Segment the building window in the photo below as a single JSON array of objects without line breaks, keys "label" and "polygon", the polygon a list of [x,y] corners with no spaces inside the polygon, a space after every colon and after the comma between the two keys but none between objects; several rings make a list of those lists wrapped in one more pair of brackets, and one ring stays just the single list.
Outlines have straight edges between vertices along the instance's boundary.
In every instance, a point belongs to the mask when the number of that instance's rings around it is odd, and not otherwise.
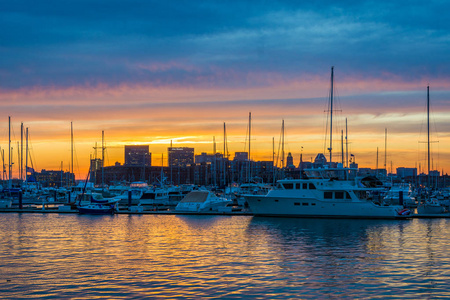
[{"label": "building window", "polygon": [[309,189],[316,189],[316,188],[313,183],[309,183]]},{"label": "building window", "polygon": [[308,184],[307,183],[303,183],[303,184],[302,188],[305,189],[307,189]]},{"label": "building window", "polygon": [[295,187],[296,185],[296,189],[300,189],[300,183],[296,183]]}]

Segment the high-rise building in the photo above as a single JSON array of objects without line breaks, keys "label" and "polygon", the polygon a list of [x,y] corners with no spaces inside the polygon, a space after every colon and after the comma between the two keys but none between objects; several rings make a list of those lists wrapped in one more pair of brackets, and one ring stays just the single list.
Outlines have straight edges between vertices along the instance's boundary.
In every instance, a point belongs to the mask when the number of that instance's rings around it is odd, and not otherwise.
[{"label": "high-rise building", "polygon": [[127,166],[151,166],[151,154],[149,151],[149,146],[147,145],[125,145],[125,161],[124,165]]},{"label": "high-rise building", "polygon": [[184,147],[169,147],[168,150],[168,162],[169,166],[185,166],[190,165],[194,163],[194,148]]},{"label": "high-rise building", "polygon": [[90,167],[89,182],[97,182],[97,178],[96,177],[97,171],[101,169],[103,166],[103,162],[102,160],[97,158],[98,159],[91,159],[90,163]]}]

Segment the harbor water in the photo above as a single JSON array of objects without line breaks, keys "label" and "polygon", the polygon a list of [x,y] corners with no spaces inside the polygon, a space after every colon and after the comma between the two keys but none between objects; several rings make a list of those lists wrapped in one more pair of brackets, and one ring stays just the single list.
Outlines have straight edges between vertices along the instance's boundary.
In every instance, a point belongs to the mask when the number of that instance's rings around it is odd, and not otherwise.
[{"label": "harbor water", "polygon": [[0,294],[2,299],[39,298],[71,299],[90,298],[121,299],[164,298],[174,299],[187,298],[263,299],[354,298],[383,298],[426,299],[450,296],[450,219],[370,220],[270,218],[243,216],[122,215],[100,216],[65,214],[34,214],[4,213],[0,215]]}]

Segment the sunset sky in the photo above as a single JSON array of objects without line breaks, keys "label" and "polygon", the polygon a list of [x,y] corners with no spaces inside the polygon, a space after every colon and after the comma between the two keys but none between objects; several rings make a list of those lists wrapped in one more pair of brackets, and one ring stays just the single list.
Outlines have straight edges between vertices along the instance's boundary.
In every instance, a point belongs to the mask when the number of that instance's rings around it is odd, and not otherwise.
[{"label": "sunset sky", "polygon": [[387,167],[421,167],[426,170],[426,113],[426,88],[430,84],[432,146],[433,168],[448,174],[450,166],[450,24],[448,1],[323,1],[319,3],[292,1],[84,1],[6,1],[0,0],[0,139],[8,162],[8,115],[12,118],[13,174],[17,174],[17,143],[20,139],[20,123],[29,128],[31,155],[35,169],[60,170],[62,161],[64,170],[68,170],[70,161],[70,122],[74,128],[75,158],[74,173],[79,180],[85,177],[96,144],[100,147],[103,129],[107,148],[106,166],[124,161],[123,146],[127,144],[149,144],[153,165],[166,164],[168,145],[194,147],[196,154],[213,151],[213,136],[219,152],[223,152],[223,122],[227,125],[228,146],[232,158],[235,151],[245,151],[247,146],[248,113],[252,113],[252,160],[272,160],[272,139],[278,152],[282,119],[285,120],[286,152],[291,152],[297,165],[301,152],[307,161],[330,146],[325,143],[331,65],[335,71],[336,116],[334,153],[339,161],[341,132],[347,117],[349,148],[361,167],[375,167],[379,147],[379,168],[384,168],[385,132],[387,127]]}]

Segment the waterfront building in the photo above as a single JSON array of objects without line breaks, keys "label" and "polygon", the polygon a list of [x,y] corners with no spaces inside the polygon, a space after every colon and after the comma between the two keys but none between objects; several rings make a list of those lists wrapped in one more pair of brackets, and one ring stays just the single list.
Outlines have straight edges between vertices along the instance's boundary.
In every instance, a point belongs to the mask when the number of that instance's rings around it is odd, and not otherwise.
[{"label": "waterfront building", "polygon": [[194,163],[194,148],[184,147],[169,147],[168,150],[168,162],[169,166],[176,167],[180,166],[181,167],[190,165]]},{"label": "waterfront building", "polygon": [[[48,170],[42,169],[41,172],[33,172],[33,181],[39,182],[42,187],[61,187],[68,186],[75,181],[75,177],[73,173],[61,171],[62,170]],[[30,175],[29,180],[31,179]]]},{"label": "waterfront building", "polygon": [[223,158],[223,156],[221,153],[209,154],[203,152],[199,155],[195,155],[195,162],[196,164],[201,163],[205,163],[207,162],[214,163]]},{"label": "waterfront building", "polygon": [[416,177],[417,175],[417,168],[412,168],[398,167],[396,170],[397,178],[399,179],[403,179],[409,177]]},{"label": "waterfront building", "polygon": [[314,159],[313,168],[322,168],[327,164],[327,160],[324,154],[322,153],[318,153]]},{"label": "waterfront building", "polygon": [[125,145],[125,161],[124,165],[127,166],[151,166],[151,154],[149,151],[149,146],[147,145]]},{"label": "waterfront building", "polygon": [[248,161],[248,152],[235,152],[235,155],[233,160],[236,161]]}]

